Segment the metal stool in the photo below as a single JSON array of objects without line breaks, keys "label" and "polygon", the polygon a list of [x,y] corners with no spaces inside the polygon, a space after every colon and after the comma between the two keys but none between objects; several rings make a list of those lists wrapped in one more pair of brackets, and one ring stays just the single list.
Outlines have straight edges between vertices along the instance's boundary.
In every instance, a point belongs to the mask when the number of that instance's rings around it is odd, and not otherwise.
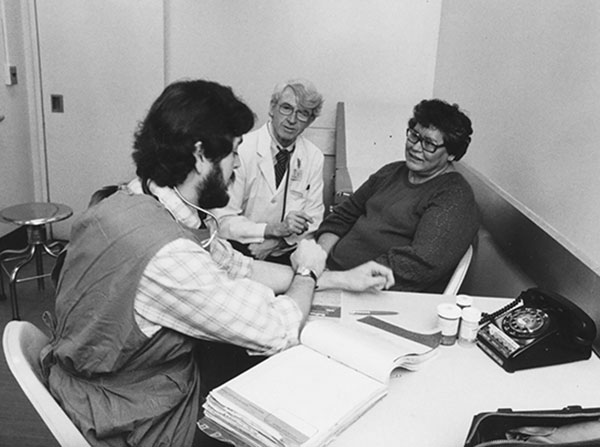
[{"label": "metal stool", "polygon": [[[34,202],[9,207],[0,211],[0,219],[10,223],[26,227],[28,242],[28,246],[20,250],[8,249],[0,253],[0,294],[2,299],[5,299],[3,276],[5,273],[9,279],[9,290],[13,320],[20,320],[17,300],[16,285],[21,282],[37,278],[38,290],[44,290],[44,278],[50,276],[50,273],[44,273],[43,261],[42,256],[44,252],[57,259],[65,244],[59,240],[47,244],[46,235],[46,225],[66,219],[74,213],[71,208],[63,204],[40,202]],[[20,269],[34,259],[36,263],[36,276],[17,279]],[[12,269],[5,263],[16,263]]]}]

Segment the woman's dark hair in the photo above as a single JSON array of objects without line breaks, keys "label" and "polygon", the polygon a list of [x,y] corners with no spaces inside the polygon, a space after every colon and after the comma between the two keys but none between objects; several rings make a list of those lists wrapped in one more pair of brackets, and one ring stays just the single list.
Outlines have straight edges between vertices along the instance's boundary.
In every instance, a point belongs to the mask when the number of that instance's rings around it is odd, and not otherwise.
[{"label": "woman's dark hair", "polygon": [[200,141],[202,145],[203,155],[213,162],[219,162],[233,151],[233,139],[248,132],[254,126],[254,116],[251,110],[235,96],[231,88],[213,82],[201,80],[177,81],[169,85],[153,103],[145,119],[140,124],[135,134],[132,154],[138,177],[144,180],[150,179],[160,186],[174,187],[182,183],[195,165],[194,151],[196,143]]},{"label": "woman's dark hair", "polygon": [[440,99],[433,99],[429,100],[423,100],[413,108],[413,117],[409,120],[408,124],[410,128],[414,128],[417,123],[424,127],[435,127],[443,134],[445,146],[448,154],[454,155],[456,161],[463,157],[471,141],[471,134],[473,133],[471,120],[459,108],[457,104],[452,105]]}]

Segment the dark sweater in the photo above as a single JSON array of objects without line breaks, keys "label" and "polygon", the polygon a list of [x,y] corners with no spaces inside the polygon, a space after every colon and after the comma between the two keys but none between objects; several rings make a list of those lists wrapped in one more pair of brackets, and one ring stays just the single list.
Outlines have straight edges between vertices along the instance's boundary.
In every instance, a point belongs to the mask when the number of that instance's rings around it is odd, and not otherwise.
[{"label": "dark sweater", "polygon": [[392,290],[438,292],[442,290],[461,257],[473,241],[479,226],[479,213],[471,187],[458,172],[448,172],[419,185],[411,184],[408,180],[408,170],[404,162],[395,162],[385,166],[374,174],[349,198],[333,210],[320,226],[316,236],[326,232],[341,236],[328,257],[328,267],[333,270],[346,270],[372,260],[390,267],[394,272],[396,284]]}]

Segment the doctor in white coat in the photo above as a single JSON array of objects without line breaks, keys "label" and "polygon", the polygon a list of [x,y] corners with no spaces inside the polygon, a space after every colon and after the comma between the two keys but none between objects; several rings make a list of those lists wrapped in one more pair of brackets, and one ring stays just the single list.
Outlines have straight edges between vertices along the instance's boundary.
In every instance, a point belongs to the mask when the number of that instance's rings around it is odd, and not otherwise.
[{"label": "doctor in white coat", "polygon": [[323,193],[323,155],[321,150],[301,135],[308,126],[313,123],[321,111],[323,99],[310,82],[305,80],[294,80],[276,86],[271,98],[269,112],[270,120],[260,128],[243,136],[243,140],[238,149],[239,166],[235,171],[235,180],[229,190],[230,202],[225,208],[213,210],[220,222],[220,236],[234,242],[235,247],[256,258],[285,263],[289,255],[299,240],[313,233],[321,223],[324,214]]}]

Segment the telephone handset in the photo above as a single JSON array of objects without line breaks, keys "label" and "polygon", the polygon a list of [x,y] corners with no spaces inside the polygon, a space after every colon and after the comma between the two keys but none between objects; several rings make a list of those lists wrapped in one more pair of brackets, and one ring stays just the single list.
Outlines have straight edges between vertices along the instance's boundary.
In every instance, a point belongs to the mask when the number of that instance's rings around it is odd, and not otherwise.
[{"label": "telephone handset", "polygon": [[484,314],[481,320],[477,343],[479,347],[508,372],[537,367],[564,363],[586,359],[591,356],[592,344],[596,335],[596,326],[589,316],[580,308],[561,295],[536,288],[532,288],[521,293],[518,298],[506,306],[491,314]]}]

